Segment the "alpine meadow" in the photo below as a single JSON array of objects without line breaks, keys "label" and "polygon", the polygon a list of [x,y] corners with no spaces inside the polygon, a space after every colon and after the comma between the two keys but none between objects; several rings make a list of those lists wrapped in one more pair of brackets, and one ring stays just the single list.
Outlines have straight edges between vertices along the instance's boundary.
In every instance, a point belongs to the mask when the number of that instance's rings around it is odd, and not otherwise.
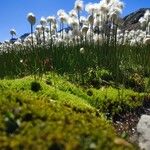
[{"label": "alpine meadow", "polygon": [[[142,10],[145,12],[134,12],[126,17],[121,16],[125,5],[123,1],[117,0],[102,0],[97,3],[92,2],[86,4],[81,0],[75,0],[73,9],[68,12],[62,9],[58,10],[56,16],[42,16],[40,20],[37,19],[36,14],[30,12],[25,16],[28,23],[28,33],[16,39],[17,29],[10,29],[10,33],[11,39],[0,42],[0,149],[5,150],[97,150],[131,150],[150,149],[150,129],[148,129],[149,120],[145,118],[146,124],[140,120],[145,116],[150,116],[150,8]],[[127,20],[131,19],[134,22],[127,27]]]}]

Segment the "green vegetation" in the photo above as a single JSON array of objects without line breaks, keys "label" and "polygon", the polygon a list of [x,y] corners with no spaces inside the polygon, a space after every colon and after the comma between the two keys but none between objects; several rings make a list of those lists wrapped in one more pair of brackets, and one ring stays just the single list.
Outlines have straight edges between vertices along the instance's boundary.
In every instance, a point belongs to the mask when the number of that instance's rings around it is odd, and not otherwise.
[{"label": "green vegetation", "polygon": [[[27,19],[31,26],[31,34],[24,39],[19,39],[15,42],[11,41],[6,41],[0,44],[0,149],[9,150],[68,150],[128,150],[137,148],[123,139],[119,138],[115,130],[124,138],[128,138],[128,133],[129,124],[125,126],[121,125],[123,130],[117,130],[116,124],[119,126],[118,122],[122,124],[121,120],[126,119],[140,110],[142,111],[146,105],[150,107],[150,49],[148,27],[149,17],[149,11],[146,11],[144,18],[139,18],[143,29],[135,31],[126,31],[123,27],[124,23],[120,20],[119,15],[123,8],[124,4],[119,1],[115,1],[105,0],[99,3],[87,4],[85,9],[89,15],[87,18],[80,18],[80,13],[83,8],[83,2],[76,0],[74,10],[68,13],[63,10],[57,12],[58,18],[49,15],[46,20],[43,16],[40,21],[41,26],[36,26],[36,32],[33,31],[33,26],[36,22],[36,16],[32,13],[27,14]],[[13,36],[17,33],[13,28],[9,33]],[[57,23],[60,23],[60,30],[58,32]],[[68,32],[63,29],[66,25]]]},{"label": "green vegetation", "polygon": [[[112,125],[111,126],[111,121],[106,120],[105,116],[109,112],[112,116],[121,112],[126,111],[127,107],[132,109],[141,105],[145,94],[140,94],[130,90],[120,89],[120,90],[110,87],[103,87],[99,89],[90,88],[86,89],[71,83],[64,77],[59,76],[51,72],[50,74],[46,75],[41,79],[35,80],[31,77],[26,77],[21,79],[9,80],[4,79],[0,81],[0,117],[0,149],[48,149],[52,150],[57,149],[61,150],[65,149],[69,150],[76,149],[106,149],[106,150],[110,149],[114,150],[119,149],[136,149],[130,144],[122,139],[118,138]],[[112,109],[110,109],[110,105],[112,105]]]},{"label": "green vegetation", "polygon": [[[103,74],[98,71],[103,69],[108,71],[108,72],[104,72],[104,76],[109,72],[109,76],[109,78],[111,74],[111,79],[121,84],[125,84],[129,85],[128,79],[134,78],[133,74],[137,73],[147,78],[150,74],[149,66],[150,66],[149,56],[150,52],[150,46],[143,45],[135,46],[121,45],[113,46],[105,44],[100,45],[99,43],[82,43],[82,42],[78,45],[67,45],[63,44],[53,45],[38,45],[34,47],[12,47],[3,52],[0,53],[0,78],[11,77],[11,78],[16,77],[22,77],[22,76],[38,74],[41,76],[48,71],[54,71],[62,75],[67,74],[71,81],[81,83],[83,84],[88,83],[92,76],[91,72],[97,75],[101,74],[103,78]],[[80,53],[80,48],[84,48],[84,53]],[[140,90],[143,90],[141,86]]]}]

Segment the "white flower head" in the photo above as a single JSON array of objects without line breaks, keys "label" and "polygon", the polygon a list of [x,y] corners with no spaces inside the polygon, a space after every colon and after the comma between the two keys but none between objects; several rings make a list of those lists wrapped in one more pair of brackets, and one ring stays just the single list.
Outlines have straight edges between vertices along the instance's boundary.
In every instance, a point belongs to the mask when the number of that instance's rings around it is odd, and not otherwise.
[{"label": "white flower head", "polygon": [[118,17],[122,12],[122,9],[120,7],[112,6],[109,10],[109,16],[113,18],[114,14]]},{"label": "white flower head", "polygon": [[49,27],[50,26],[45,26],[45,32],[49,33],[49,29],[50,31]]},{"label": "white flower head", "polygon": [[23,59],[20,59],[20,63],[23,63]]},{"label": "white flower head", "polygon": [[64,14],[66,12],[62,9],[61,9],[57,11],[57,16],[60,16]]},{"label": "white flower head", "polygon": [[42,31],[42,25],[37,25],[36,28],[37,31],[40,32]]},{"label": "white flower head", "polygon": [[148,22],[150,21],[150,10],[146,10],[145,14],[144,15],[145,20]]},{"label": "white flower head", "polygon": [[77,13],[74,9],[69,12],[69,16],[72,17],[77,18],[78,17]]},{"label": "white flower head", "polygon": [[94,26],[98,26],[102,25],[102,18],[100,17],[95,17],[94,20]]},{"label": "white flower head", "polygon": [[67,22],[68,18],[68,14],[63,10],[61,9],[57,11],[57,14],[61,22]]},{"label": "white flower head", "polygon": [[81,30],[82,33],[85,34],[86,34],[89,28],[88,26],[84,25],[83,26]]},{"label": "white flower head", "polygon": [[56,22],[56,18],[53,16],[48,16],[47,18],[47,22],[51,24],[55,24]]},{"label": "white flower head", "polygon": [[80,48],[80,53],[83,54],[85,53],[85,49],[83,48],[84,47]]},{"label": "white flower head", "polygon": [[14,45],[19,47],[23,46],[22,45],[21,41],[18,40],[14,42]]},{"label": "white flower head", "polygon": [[103,44],[101,43],[103,43],[103,39],[101,35],[95,34],[94,35],[93,39],[95,43]]},{"label": "white flower head", "polygon": [[11,29],[10,32],[10,34],[13,35],[11,36],[16,35],[16,30],[15,29]]},{"label": "white flower head", "polygon": [[143,17],[142,16],[139,20],[140,23],[142,27],[145,27],[146,23],[146,19]]},{"label": "white flower head", "polygon": [[96,11],[94,10],[98,7],[94,7],[97,6],[92,3],[89,3],[85,5],[85,10],[90,14],[92,14]]},{"label": "white flower head", "polygon": [[94,13],[99,14],[100,13],[99,6],[101,4],[97,3],[94,3],[93,5],[94,9]]},{"label": "white flower head", "polygon": [[104,3],[100,2],[99,7],[99,9],[102,13],[107,14],[110,8],[109,8],[107,4],[103,2]]},{"label": "white flower head", "polygon": [[148,45],[150,45],[150,37],[146,37],[143,41],[143,44]]},{"label": "white flower head", "polygon": [[83,16],[80,17],[80,22],[84,24],[88,23],[87,22],[87,18]]},{"label": "white flower head", "polygon": [[58,25],[56,24],[52,24],[52,29],[54,30],[58,28]]},{"label": "white flower head", "polygon": [[27,18],[27,19],[31,25],[34,25],[36,22],[36,18],[34,14],[33,13],[28,13]]},{"label": "white flower head", "polygon": [[47,22],[45,18],[46,17],[41,17],[40,22],[40,23],[42,26],[46,26]]},{"label": "white flower head", "polygon": [[117,7],[121,9],[123,9],[125,4],[119,0],[111,0],[108,6],[111,7]]},{"label": "white flower head", "polygon": [[114,11],[109,13],[109,18],[112,19],[114,20],[112,21],[116,21],[118,17],[118,14]]},{"label": "white flower head", "polygon": [[79,11],[83,10],[84,4],[83,6],[83,1],[81,0],[76,0],[75,3],[74,7],[75,9],[75,10]]},{"label": "white flower head", "polygon": [[68,21],[69,25],[73,28],[75,28],[79,27],[79,23],[77,18],[72,18],[70,17]]}]

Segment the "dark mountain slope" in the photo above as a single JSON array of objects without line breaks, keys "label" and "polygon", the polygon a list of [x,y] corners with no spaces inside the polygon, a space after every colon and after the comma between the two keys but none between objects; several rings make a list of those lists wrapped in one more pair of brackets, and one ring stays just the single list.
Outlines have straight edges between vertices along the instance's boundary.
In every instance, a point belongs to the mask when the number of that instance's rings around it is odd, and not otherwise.
[{"label": "dark mountain slope", "polygon": [[139,19],[144,16],[144,15],[146,11],[146,10],[150,10],[150,8],[142,8],[138,10],[132,13],[131,13],[123,18],[123,29],[128,29],[129,30],[136,29],[140,29]]}]

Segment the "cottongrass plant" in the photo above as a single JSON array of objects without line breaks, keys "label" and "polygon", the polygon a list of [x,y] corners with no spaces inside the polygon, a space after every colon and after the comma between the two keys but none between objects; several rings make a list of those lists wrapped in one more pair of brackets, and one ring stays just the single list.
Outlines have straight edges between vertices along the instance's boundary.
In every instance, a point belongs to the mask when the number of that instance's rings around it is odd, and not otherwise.
[{"label": "cottongrass plant", "polygon": [[16,34],[16,30],[15,29],[11,29],[10,32],[12,40]]},{"label": "cottongrass plant", "polygon": [[[32,13],[27,14],[27,18],[31,26],[31,34],[22,41],[19,38],[13,45],[8,41],[0,45],[0,71],[1,69],[0,75],[1,77],[17,75],[35,74],[38,72],[41,74],[52,70],[62,74],[67,74],[74,80],[84,83],[88,80],[88,73],[90,69],[97,70],[97,68],[109,70],[113,75],[113,79],[119,82],[124,82],[124,72],[131,68],[136,68],[140,65],[143,69],[146,76],[150,75],[150,62],[148,57],[150,52],[150,38],[149,27],[150,23],[149,16],[149,11],[146,11],[145,15],[139,21],[143,29],[127,31],[129,30],[122,31],[122,23],[120,19],[120,15],[124,7],[124,3],[118,0],[103,0],[98,3],[93,3],[85,4],[85,11],[88,13],[86,17],[80,15],[84,9],[83,0],[77,0],[74,5],[74,8],[70,12],[60,9],[57,13],[57,17],[51,16],[41,18],[40,23],[35,28],[35,32],[33,32],[33,26],[36,22],[36,16]],[[7,66],[11,66],[8,72]],[[9,59],[5,60],[8,55]],[[63,28],[67,27],[67,31]]]},{"label": "cottongrass plant", "polygon": [[36,22],[36,18],[34,14],[32,13],[28,13],[27,18],[27,19],[30,24],[31,28],[31,32],[29,33],[31,33],[31,37],[32,45],[33,47],[33,26],[34,26]]}]

